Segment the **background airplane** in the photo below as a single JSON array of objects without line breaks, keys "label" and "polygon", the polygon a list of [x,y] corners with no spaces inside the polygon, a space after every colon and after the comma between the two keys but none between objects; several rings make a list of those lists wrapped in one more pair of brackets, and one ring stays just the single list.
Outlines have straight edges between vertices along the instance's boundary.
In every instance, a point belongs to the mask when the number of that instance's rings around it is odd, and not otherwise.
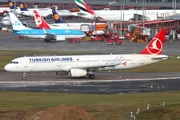
[{"label": "background airplane", "polygon": [[77,29],[80,30],[82,25],[89,25],[90,29],[93,31],[92,34],[93,35],[99,35],[104,34],[104,30],[107,28],[108,24],[106,23],[98,23],[94,22],[90,23],[68,23],[64,21],[61,17],[56,11],[55,9],[52,9],[52,11],[55,22],[55,23],[50,25],[54,26],[63,27],[68,27],[73,29]]},{"label": "background airplane", "polygon": [[[8,0],[8,6],[10,7],[6,7],[4,11],[3,12],[3,16],[5,17],[3,17],[1,22],[0,23],[1,25],[7,27],[11,25],[11,23],[10,19],[8,15],[8,12],[12,12],[16,13],[17,16],[19,16],[20,10],[20,8],[15,6],[15,3],[10,0]],[[15,12],[14,10],[15,8]]]},{"label": "background airplane", "polygon": [[[172,9],[170,10],[165,9],[163,10],[146,10],[146,14],[143,14],[143,10],[93,10],[82,0],[75,0],[76,5],[77,5],[80,10],[80,12],[77,12],[73,13],[73,15],[85,18],[92,19],[98,19],[102,21],[117,21],[121,20],[124,21],[128,21],[136,18],[133,17],[136,16],[140,16],[141,21],[144,17],[145,20],[157,20],[159,16],[160,17],[165,17],[171,15],[173,15],[173,11]],[[176,13],[180,13],[180,10],[176,10]]]},{"label": "background airplane", "polygon": [[6,16],[5,11],[9,11],[11,9],[8,7],[0,7],[0,16],[5,16],[5,14]]},{"label": "background airplane", "polygon": [[[31,16],[32,18],[33,14],[33,10],[37,10],[38,13],[44,18],[52,18],[52,12],[51,8],[29,8],[27,9],[26,5],[20,1],[19,2],[18,1],[21,12],[21,15],[26,16]],[[62,16],[72,16],[71,12],[68,10],[57,10],[58,14]]]},{"label": "background airplane", "polygon": [[[78,30],[72,29],[35,29],[29,28],[24,26],[14,14],[10,12],[9,14],[11,23],[12,25],[12,29],[14,30],[12,30],[14,34],[27,37],[31,38],[35,38],[44,39],[46,43],[47,42],[50,42],[52,40],[59,41],[63,41],[67,39],[65,38],[80,38],[85,36],[86,35],[82,32]],[[41,22],[43,21],[38,21]]]},{"label": "background airplane", "polygon": [[28,72],[59,72],[63,71],[67,72],[70,77],[83,77],[87,76],[92,79],[96,78],[95,77],[93,73],[94,71],[99,70],[123,69],[129,69],[138,67],[146,65],[157,62],[159,61],[168,59],[168,55],[163,55],[161,54],[165,38],[166,30],[162,29],[153,37],[153,38],[143,50],[138,54],[121,54],[99,55],[77,55],[55,56],[29,56],[21,57],[13,59],[13,60],[3,68],[7,71],[14,72],[24,72],[22,79],[26,79],[25,73]]},{"label": "background airplane", "polygon": [[[33,9],[34,15],[36,26],[39,29],[70,29],[81,30],[81,25],[88,25],[94,28],[92,28],[93,32],[93,35],[99,35],[104,34],[104,31],[102,30],[95,30],[96,28],[94,27],[97,27],[95,23],[62,23],[48,24],[39,14],[36,10],[34,10]],[[53,12],[54,16],[54,17],[57,21],[57,16],[60,20],[60,16],[55,12]],[[100,23],[98,24],[97,22],[97,25],[101,25],[102,26],[106,25],[106,26],[108,25],[104,23]],[[63,21],[62,19],[59,21]],[[105,30],[105,27],[104,28]]]}]

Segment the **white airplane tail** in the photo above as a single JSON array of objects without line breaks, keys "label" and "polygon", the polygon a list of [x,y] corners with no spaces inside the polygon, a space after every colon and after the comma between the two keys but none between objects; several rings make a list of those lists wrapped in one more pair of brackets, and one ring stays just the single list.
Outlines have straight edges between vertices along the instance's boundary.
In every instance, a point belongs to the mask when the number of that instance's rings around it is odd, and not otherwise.
[{"label": "white airplane tail", "polygon": [[31,29],[29,28],[24,26],[14,14],[15,13],[10,12],[9,15],[12,26],[12,29],[15,30],[20,30]]}]

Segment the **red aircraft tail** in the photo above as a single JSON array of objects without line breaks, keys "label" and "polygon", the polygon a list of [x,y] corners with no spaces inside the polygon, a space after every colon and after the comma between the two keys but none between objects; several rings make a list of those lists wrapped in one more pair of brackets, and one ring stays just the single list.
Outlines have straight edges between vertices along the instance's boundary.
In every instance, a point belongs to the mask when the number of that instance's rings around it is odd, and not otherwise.
[{"label": "red aircraft tail", "polygon": [[160,29],[158,32],[152,39],[148,44],[145,49],[140,52],[140,54],[157,54],[155,55],[161,54],[163,46],[164,40],[165,42],[165,38],[166,30],[164,29]]},{"label": "red aircraft tail", "polygon": [[39,14],[36,10],[33,10],[35,22],[36,23],[36,27],[39,29],[52,29],[50,27],[46,22]]}]

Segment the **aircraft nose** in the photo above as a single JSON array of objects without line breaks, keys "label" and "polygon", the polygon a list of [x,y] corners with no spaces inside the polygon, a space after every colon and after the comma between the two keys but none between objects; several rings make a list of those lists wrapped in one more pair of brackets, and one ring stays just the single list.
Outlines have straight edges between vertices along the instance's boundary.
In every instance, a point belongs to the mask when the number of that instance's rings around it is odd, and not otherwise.
[{"label": "aircraft nose", "polygon": [[8,65],[5,65],[4,69],[7,71],[11,71],[11,67],[7,64]]}]

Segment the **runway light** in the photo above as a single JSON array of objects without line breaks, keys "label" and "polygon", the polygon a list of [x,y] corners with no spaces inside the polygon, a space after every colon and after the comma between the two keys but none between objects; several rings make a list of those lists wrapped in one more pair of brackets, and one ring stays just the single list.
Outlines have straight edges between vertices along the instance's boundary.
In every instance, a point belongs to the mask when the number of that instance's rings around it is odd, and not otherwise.
[{"label": "runway light", "polygon": [[177,57],[178,60],[180,57],[178,56]]},{"label": "runway light", "polygon": [[165,106],[165,102],[163,102],[163,106]]},{"label": "runway light", "polygon": [[150,106],[149,108],[149,104],[147,104],[147,110],[149,110]]}]

